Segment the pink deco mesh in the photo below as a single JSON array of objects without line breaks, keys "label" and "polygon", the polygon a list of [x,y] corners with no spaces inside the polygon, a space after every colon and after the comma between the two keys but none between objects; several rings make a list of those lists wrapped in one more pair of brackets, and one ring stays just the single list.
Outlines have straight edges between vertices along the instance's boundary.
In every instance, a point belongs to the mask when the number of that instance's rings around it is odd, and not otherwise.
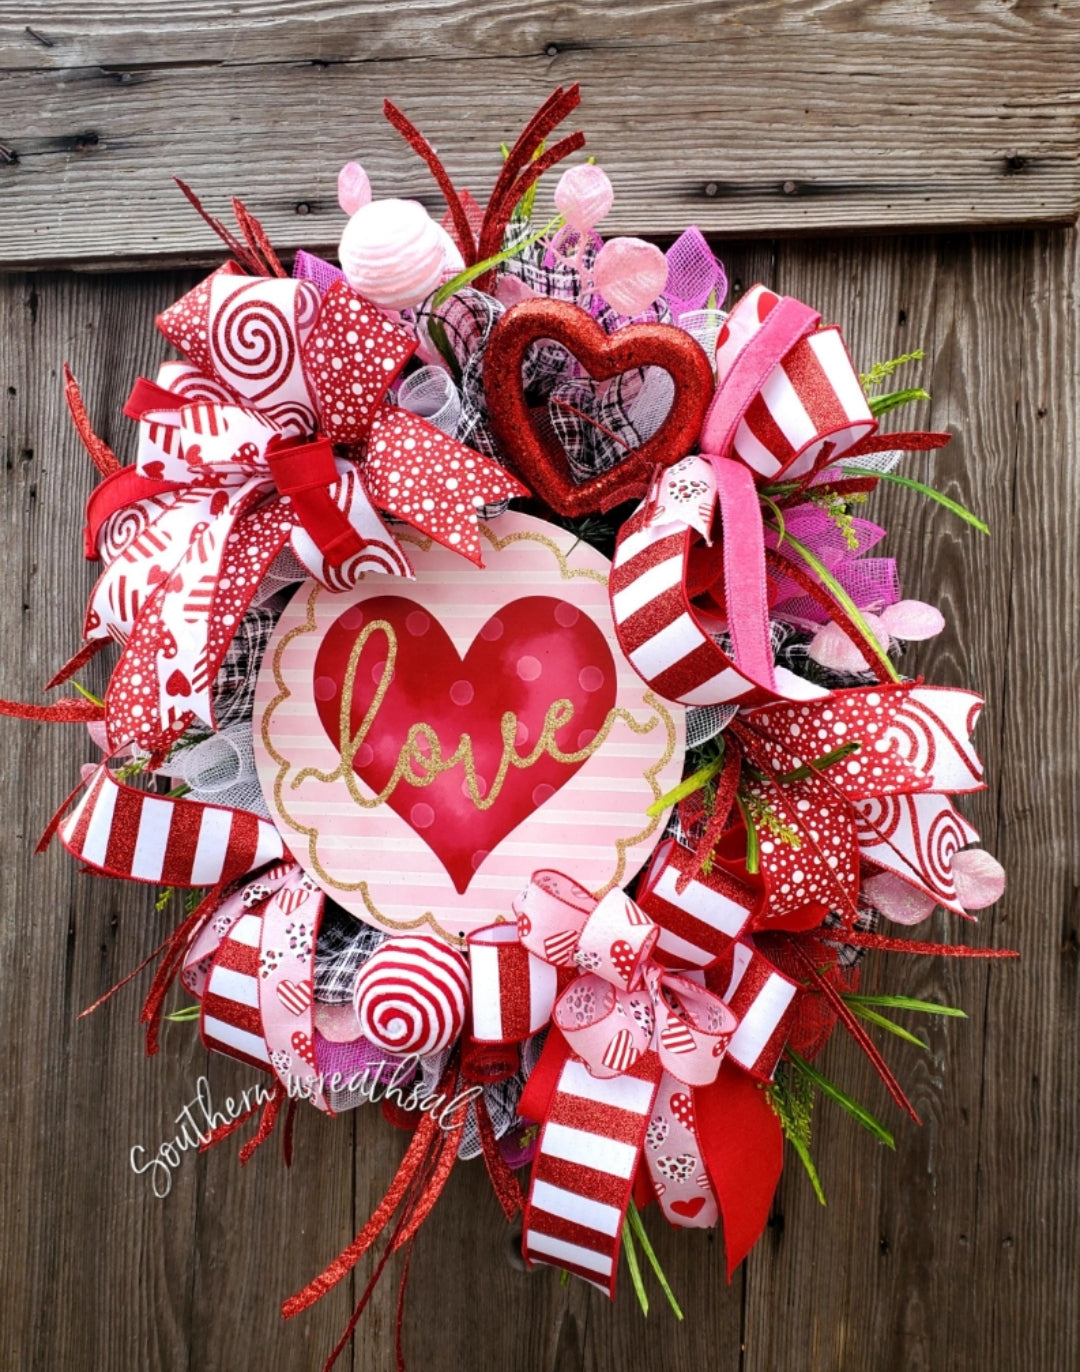
[{"label": "pink deco mesh", "polygon": [[728,284],[724,268],[712,252],[700,231],[692,225],[681,234],[666,254],[668,265],[668,278],[664,293],[669,303],[673,319],[678,321],[683,314],[702,309],[714,291],[717,308],[721,305],[727,293]]},{"label": "pink deco mesh", "polygon": [[323,295],[336,282],[344,280],[344,274],[329,262],[303,250],[298,250],[293,267],[293,278],[313,281]]},{"label": "pink deco mesh", "polygon": [[[849,547],[843,533],[825,511],[811,506],[789,512],[785,519],[786,529],[814,552],[848,593],[859,609],[877,612],[900,600],[900,589],[895,560],[891,558],[867,558],[863,555],[886,535],[884,529],[868,521],[856,518],[852,520],[851,529],[857,541],[854,548]],[[823,609],[792,579],[784,577],[778,583],[772,614],[781,619],[825,624],[827,617]],[[767,534],[767,542],[775,548],[777,544],[776,534]]]}]

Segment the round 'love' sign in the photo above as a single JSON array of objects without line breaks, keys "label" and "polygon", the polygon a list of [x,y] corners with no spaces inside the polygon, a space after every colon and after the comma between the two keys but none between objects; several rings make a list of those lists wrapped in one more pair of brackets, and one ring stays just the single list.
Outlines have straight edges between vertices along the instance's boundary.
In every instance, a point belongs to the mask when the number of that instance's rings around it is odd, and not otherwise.
[{"label": "round 'love' sign", "polygon": [[618,648],[608,600],[608,560],[570,532],[528,516],[512,512],[481,528],[485,567],[478,570],[429,540],[403,536],[416,578],[372,577],[341,595],[304,582],[282,616],[263,660],[256,696],[254,735],[259,774],[272,817],[293,855],[330,896],[357,916],[391,932],[435,932],[450,942],[511,913],[511,902],[539,867],[565,868],[597,896],[626,883],[649,856],[663,830],[664,816],[645,813],[680,779],[684,741],[683,709],[650,692]]}]

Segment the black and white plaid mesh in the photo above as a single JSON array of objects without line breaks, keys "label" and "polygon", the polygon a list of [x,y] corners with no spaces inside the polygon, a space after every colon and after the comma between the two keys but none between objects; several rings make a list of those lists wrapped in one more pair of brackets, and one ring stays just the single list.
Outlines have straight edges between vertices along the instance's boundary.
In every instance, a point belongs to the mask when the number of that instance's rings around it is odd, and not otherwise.
[{"label": "black and white plaid mesh", "polygon": [[[276,595],[257,607],[249,609],[242,619],[228,648],[214,683],[213,692],[214,717],[220,730],[239,722],[246,722],[250,727],[257,674],[263,656],[284,605]],[[301,569],[300,580],[307,574]]]},{"label": "black and white plaid mesh", "polygon": [[386,933],[358,919],[328,900],[316,945],[314,965],[314,997],[317,1002],[334,1005],[351,1003],[358,972],[375,951],[389,937]]}]

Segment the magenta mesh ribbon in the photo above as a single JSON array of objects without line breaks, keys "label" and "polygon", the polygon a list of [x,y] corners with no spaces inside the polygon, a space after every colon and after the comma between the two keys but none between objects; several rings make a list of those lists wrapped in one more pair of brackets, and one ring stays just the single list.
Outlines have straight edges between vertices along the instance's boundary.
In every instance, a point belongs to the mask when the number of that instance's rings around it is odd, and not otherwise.
[{"label": "magenta mesh ribbon", "polygon": [[[843,532],[825,511],[811,504],[785,512],[785,528],[813,551],[851,597],[859,609],[877,611],[897,602],[901,594],[895,559],[889,558],[868,558],[863,555],[884,538],[886,530],[868,521],[854,518],[850,526],[856,546],[850,547]],[[825,611],[791,578],[781,578],[771,610],[776,617],[824,624],[828,620]],[[777,536],[767,534],[766,542],[777,547]]]},{"label": "magenta mesh ribbon", "polygon": [[668,278],[664,293],[669,303],[673,317],[677,322],[683,314],[704,308],[711,294],[715,293],[716,307],[721,306],[727,294],[728,282],[723,266],[715,256],[697,227],[692,226],[683,232],[667,252]]},{"label": "magenta mesh ribbon", "polygon": [[343,272],[326,261],[302,249],[297,252],[293,267],[293,278],[312,281],[323,295],[334,283],[345,280]]},{"label": "magenta mesh ribbon", "polygon": [[[316,1031],[315,1038],[316,1067],[319,1073],[329,1080],[337,1073],[341,1073],[341,1080],[345,1090],[351,1078],[357,1077],[370,1070],[370,1081],[389,1082],[403,1060],[378,1048],[362,1037],[350,1042],[332,1042]],[[377,1074],[373,1069],[379,1068]]]}]

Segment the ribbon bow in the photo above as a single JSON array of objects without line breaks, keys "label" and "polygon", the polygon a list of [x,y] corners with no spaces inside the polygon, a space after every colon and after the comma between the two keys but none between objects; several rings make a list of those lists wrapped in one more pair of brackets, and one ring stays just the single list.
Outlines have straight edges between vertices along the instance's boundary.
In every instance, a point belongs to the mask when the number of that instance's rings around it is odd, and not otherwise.
[{"label": "ribbon bow", "polygon": [[[769,623],[766,566],[779,555],[766,544],[757,484],[790,478],[799,489],[838,459],[882,448],[943,446],[949,436],[932,434],[875,435],[876,424],[838,328],[819,328],[820,316],[806,305],[757,285],[738,302],[718,336],[715,359],[718,385],[700,435],[700,452],[657,474],[650,496],[620,531],[610,580],[613,612],[619,643],[639,673],[660,695],[689,705],[762,704],[779,699],[806,699],[826,694],[823,689],[773,664]],[[816,580],[786,559],[780,559],[784,570],[862,645],[862,638]],[[697,535],[710,542],[717,508],[723,536],[721,554],[702,556]],[[730,633],[730,649],[719,648],[713,637],[720,628]],[[704,591],[713,604],[707,610],[694,603]],[[880,665],[871,650],[869,665]]]},{"label": "ribbon bow", "polygon": [[111,474],[92,494],[88,508],[87,551],[107,563],[89,605],[83,636],[95,643],[112,638],[125,646],[106,698],[108,734],[112,747],[131,741],[158,755],[197,717],[213,725],[212,686],[228,643],[279,552],[288,547],[307,572],[335,592],[348,588],[364,573],[412,574],[407,560],[376,511],[376,506],[479,565],[478,513],[485,507],[528,492],[495,463],[389,400],[389,392],[418,346],[409,332],[339,281],[321,295],[312,281],[248,277],[228,263],[158,317],[159,329],[189,360],[163,364],[157,383],[138,383],[124,412],[140,421],[137,464]]},{"label": "ribbon bow", "polygon": [[656,1056],[655,1076],[665,1070],[689,1087],[713,1082],[737,1021],[716,994],[659,964],[652,956],[661,932],[652,919],[623,892],[615,888],[598,903],[581,886],[557,872],[537,871],[523,897],[515,905],[520,941],[528,951],[557,967],[576,967],[579,972],[553,1004],[552,1019],[575,1054],[596,1078],[610,1078],[629,1071],[651,1050]]},{"label": "ribbon bow", "polygon": [[[760,1233],[780,1168],[778,1124],[755,1081],[768,1079],[783,1046],[797,987],[740,936],[750,924],[752,899],[732,900],[733,882],[694,880],[679,894],[674,889],[679,862],[693,856],[669,844],[647,882],[641,906],[616,889],[599,900],[557,871],[538,871],[515,907],[516,924],[493,925],[470,936],[474,1038],[482,1042],[516,1042],[550,1023],[553,1027],[518,1109],[525,1117],[543,1121],[523,1228],[526,1259],[559,1264],[613,1294],[624,1217],[643,1151],[651,1187],[669,1221],[680,1226],[711,1227],[724,1209],[732,1268]],[[742,1124],[738,1141],[714,1121],[729,1112]],[[701,1131],[699,1106],[714,1123]],[[700,968],[715,963],[708,987]],[[746,1144],[758,1153],[747,1171]]]}]

